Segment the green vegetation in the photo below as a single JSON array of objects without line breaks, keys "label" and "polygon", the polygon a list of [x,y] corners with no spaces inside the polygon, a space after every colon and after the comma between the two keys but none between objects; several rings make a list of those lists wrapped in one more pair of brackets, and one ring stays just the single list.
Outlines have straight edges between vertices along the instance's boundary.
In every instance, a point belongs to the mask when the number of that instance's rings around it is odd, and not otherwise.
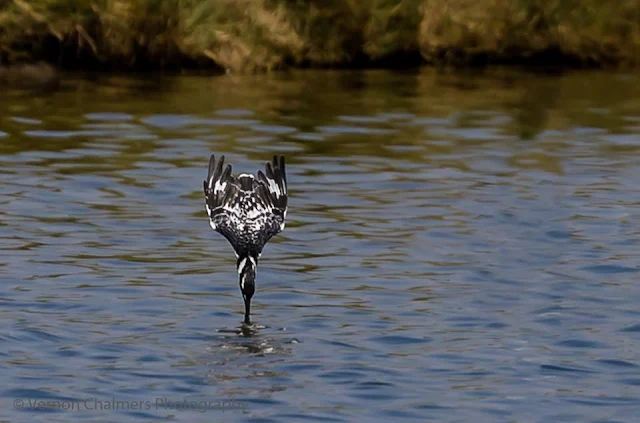
[{"label": "green vegetation", "polygon": [[245,72],[277,69],[289,66],[362,66],[366,65],[407,66],[422,62],[461,65],[493,63],[533,63],[537,62],[604,66],[637,65],[640,57],[640,0],[383,0],[0,0],[0,63],[8,64],[43,61],[68,67],[129,69],[158,68],[219,68]]}]

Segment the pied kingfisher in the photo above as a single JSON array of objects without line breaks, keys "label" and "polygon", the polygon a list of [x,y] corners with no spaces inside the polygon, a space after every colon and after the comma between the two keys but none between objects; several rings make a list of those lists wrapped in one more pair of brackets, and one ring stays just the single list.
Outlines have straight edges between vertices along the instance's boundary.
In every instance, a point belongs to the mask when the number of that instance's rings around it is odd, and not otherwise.
[{"label": "pied kingfisher", "polygon": [[266,243],[275,235],[285,228],[288,198],[284,156],[273,156],[272,162],[266,162],[265,173],[258,171],[257,178],[250,174],[231,175],[232,168],[230,164],[224,167],[224,156],[221,156],[217,164],[212,154],[209,161],[208,175],[204,183],[205,205],[211,228],[225,236],[233,248],[237,259],[237,267],[239,278],[239,283],[245,306],[244,324],[250,324],[250,303],[255,291],[255,280],[258,260]]}]

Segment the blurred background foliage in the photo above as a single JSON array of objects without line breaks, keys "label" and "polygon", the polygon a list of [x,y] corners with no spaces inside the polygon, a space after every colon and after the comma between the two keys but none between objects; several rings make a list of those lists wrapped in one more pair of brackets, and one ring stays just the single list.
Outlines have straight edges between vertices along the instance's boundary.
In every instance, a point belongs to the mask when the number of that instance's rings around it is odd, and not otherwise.
[{"label": "blurred background foliage", "polygon": [[640,51],[640,1],[634,0],[252,0],[0,0],[0,63],[11,64],[41,61],[72,68],[126,69],[215,68],[237,72],[266,71],[290,66],[343,67],[367,66],[404,67],[427,63],[463,66],[496,63],[546,63],[582,66],[631,66],[637,64]]}]

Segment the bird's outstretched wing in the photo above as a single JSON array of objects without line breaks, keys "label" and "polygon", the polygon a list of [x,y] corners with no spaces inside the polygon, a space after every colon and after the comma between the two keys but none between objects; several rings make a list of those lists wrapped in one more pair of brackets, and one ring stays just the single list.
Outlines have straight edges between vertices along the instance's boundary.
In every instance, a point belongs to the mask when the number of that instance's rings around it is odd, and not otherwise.
[{"label": "bird's outstretched wing", "polygon": [[[208,173],[207,179],[203,183],[205,198],[205,206],[210,219],[224,207],[226,194],[228,193],[230,186],[233,182],[233,178],[231,175],[232,167],[228,164],[223,171],[224,161],[224,155],[222,155],[216,165],[215,156],[211,154],[209,162]],[[215,231],[217,229],[212,226]]]},{"label": "bird's outstretched wing", "polygon": [[239,236],[237,229],[238,225],[234,225],[234,221],[238,218],[234,200],[237,195],[238,189],[236,180],[231,174],[232,168],[230,164],[224,167],[224,154],[216,163],[215,156],[211,155],[209,162],[207,179],[203,183],[205,198],[205,207],[208,215],[211,228],[225,236],[237,252],[237,240]]},{"label": "bird's outstretched wing", "polygon": [[271,226],[266,241],[281,231],[284,230],[288,205],[288,198],[285,161],[284,155],[279,157],[274,155],[272,161],[265,164],[265,173],[258,171],[258,182],[259,186],[255,193],[261,201],[268,205],[270,214],[269,219]]}]

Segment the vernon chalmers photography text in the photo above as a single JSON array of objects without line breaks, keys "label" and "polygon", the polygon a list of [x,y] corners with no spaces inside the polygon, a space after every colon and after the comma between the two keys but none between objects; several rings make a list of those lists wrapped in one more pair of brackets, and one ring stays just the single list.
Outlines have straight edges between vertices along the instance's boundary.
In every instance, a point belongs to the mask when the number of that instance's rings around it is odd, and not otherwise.
[{"label": "vernon chalmers photography text", "polygon": [[101,399],[93,397],[79,400],[71,399],[67,400],[30,398],[18,398],[13,401],[13,408],[28,411],[144,411],[156,410],[189,411],[203,412],[214,410],[222,411],[227,410],[238,410],[242,411],[248,408],[247,403],[241,401],[231,400],[198,399],[159,397],[148,400],[135,400]]}]

